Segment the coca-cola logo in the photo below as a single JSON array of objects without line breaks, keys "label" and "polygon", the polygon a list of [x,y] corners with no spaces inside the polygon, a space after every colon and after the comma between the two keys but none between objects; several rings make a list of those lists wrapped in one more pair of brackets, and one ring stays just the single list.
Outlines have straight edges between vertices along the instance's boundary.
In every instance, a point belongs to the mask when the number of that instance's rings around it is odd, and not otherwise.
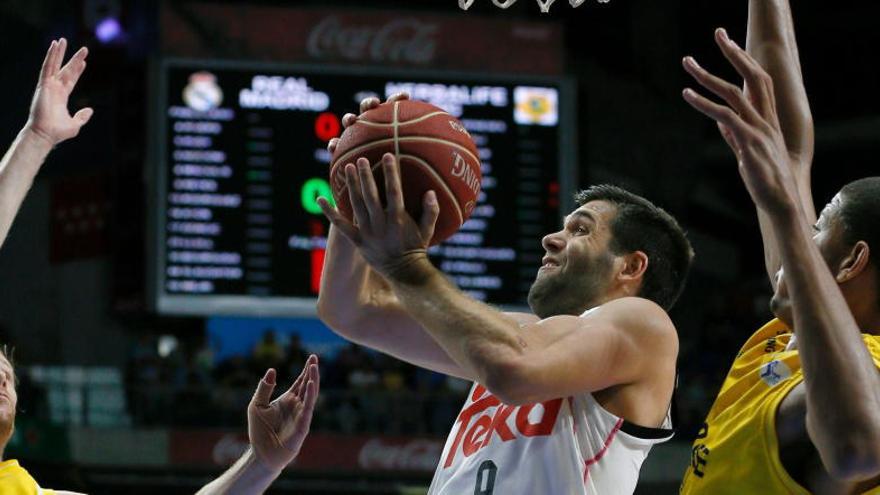
[{"label": "coca-cola logo", "polygon": [[433,60],[436,47],[435,36],[438,28],[436,24],[423,22],[412,18],[395,19],[380,25],[346,25],[336,16],[328,16],[316,25],[308,34],[307,51],[311,57],[322,59],[343,59],[362,62],[392,62],[416,64],[426,64]]},{"label": "coca-cola logo", "polygon": [[215,445],[212,452],[212,459],[215,464],[225,466],[231,464],[243,455],[249,445],[248,441],[236,434],[225,434]]},{"label": "coca-cola logo", "polygon": [[442,442],[420,439],[409,441],[403,444],[394,444],[386,443],[380,438],[373,438],[363,445],[358,456],[359,466],[367,471],[376,469],[385,470],[420,471],[432,472],[435,468],[442,452]]}]

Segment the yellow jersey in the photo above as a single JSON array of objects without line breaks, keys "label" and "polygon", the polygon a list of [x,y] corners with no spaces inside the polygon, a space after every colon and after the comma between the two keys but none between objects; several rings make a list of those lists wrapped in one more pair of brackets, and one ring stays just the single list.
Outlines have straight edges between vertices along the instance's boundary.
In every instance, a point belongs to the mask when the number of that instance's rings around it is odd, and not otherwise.
[{"label": "yellow jersey", "polygon": [[7,460],[0,463],[0,495],[55,495],[54,490],[42,489],[26,470],[20,466],[17,460]]},{"label": "yellow jersey", "polygon": [[[778,451],[775,418],[778,407],[789,392],[804,380],[798,350],[785,350],[793,335],[790,329],[778,319],[774,319],[758,330],[746,343],[737,356],[708,415],[693,445],[690,464],[681,486],[681,494],[786,494],[809,495],[808,491],[791,478],[782,465]],[[880,337],[863,334],[864,340],[877,366],[880,367]],[[879,487],[868,491],[865,495],[879,495]]]}]

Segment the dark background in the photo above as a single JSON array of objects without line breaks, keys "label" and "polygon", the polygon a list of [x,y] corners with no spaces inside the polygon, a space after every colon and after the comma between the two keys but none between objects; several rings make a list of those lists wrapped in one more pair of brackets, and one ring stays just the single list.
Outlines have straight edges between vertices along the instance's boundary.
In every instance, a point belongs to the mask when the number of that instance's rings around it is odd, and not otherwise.
[{"label": "dark background", "polygon": [[[696,264],[685,292],[672,314],[681,335],[680,443],[689,444],[739,346],[770,314],[767,305],[769,294],[754,208],[736,172],[736,165],[713,124],[689,108],[680,97],[681,88],[691,84],[679,64],[683,55],[694,55],[702,65],[732,80],[735,76],[713,44],[713,29],[724,25],[734,39],[744,43],[747,1],[615,0],[601,5],[589,0],[576,9],[560,0],[544,15],[533,1],[521,0],[505,11],[484,0],[476,0],[468,12],[460,11],[455,0],[406,2],[372,0],[358,3],[359,8],[434,12],[499,19],[532,19],[564,26],[565,73],[576,80],[578,99],[578,141],[581,186],[604,182],[617,183],[649,198],[674,214],[688,231],[697,253]],[[149,96],[148,65],[158,54],[157,1],[118,2],[125,39],[106,45],[96,41],[87,15],[108,2],[16,0],[0,2],[0,94],[4,95],[0,123],[0,140],[11,141],[24,123],[38,70],[50,40],[65,35],[72,46],[89,45],[88,68],[71,99],[71,108],[92,105],[96,113],[77,139],[60,145],[47,161],[0,255],[0,341],[14,343],[19,364],[130,367],[133,343],[162,334],[174,335],[186,346],[197,347],[204,336],[202,319],[157,317],[146,310],[144,237],[147,217],[145,191]],[[817,130],[812,191],[820,209],[845,182],[877,173],[876,155],[880,145],[880,103],[875,95],[880,82],[876,53],[880,38],[876,25],[880,7],[875,2],[793,2],[804,76]],[[95,193],[105,206],[106,222],[86,254],[66,251],[77,247],[52,244],[50,206],[55,200],[49,185],[94,175]],[[73,488],[131,492],[134,488],[96,482],[75,465],[35,462],[38,474]],[[332,6],[346,11],[353,2],[234,2],[278,6]],[[645,493],[674,492],[680,472],[674,472],[667,483]]]}]

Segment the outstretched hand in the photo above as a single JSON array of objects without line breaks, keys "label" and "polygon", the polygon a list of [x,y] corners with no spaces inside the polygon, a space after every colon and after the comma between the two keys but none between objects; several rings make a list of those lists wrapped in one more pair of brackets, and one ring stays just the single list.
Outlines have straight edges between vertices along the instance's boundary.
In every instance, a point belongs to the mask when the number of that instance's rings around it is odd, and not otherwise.
[{"label": "outstretched hand", "polygon": [[258,460],[266,467],[275,472],[279,472],[297,456],[308,433],[311,420],[319,389],[318,356],[310,355],[300,375],[288,390],[272,401],[272,393],[276,385],[276,373],[274,369],[269,369],[260,382],[248,407],[248,432],[251,445]]},{"label": "outstretched hand", "polygon": [[45,140],[52,146],[76,136],[83,125],[87,124],[94,111],[88,107],[81,109],[71,116],[68,110],[69,97],[86,66],[87,48],[81,47],[62,68],[62,64],[67,46],[67,41],[63,38],[51,43],[43,63],[31,105],[29,117],[26,127]]},{"label": "outstretched hand", "polygon": [[756,60],[729,38],[724,29],[717,29],[715,39],[723,54],[745,81],[750,93],[748,98],[741,88],[710,73],[698,65],[692,57],[685,57],[683,61],[684,69],[701,85],[722,99],[727,105],[715,103],[688,88],[683,91],[683,97],[694,108],[716,121],[723,137],[736,155],[740,174],[755,204],[769,214],[786,212],[799,206],[796,184],[791,171],[790,158],[778,118],[772,79]]}]

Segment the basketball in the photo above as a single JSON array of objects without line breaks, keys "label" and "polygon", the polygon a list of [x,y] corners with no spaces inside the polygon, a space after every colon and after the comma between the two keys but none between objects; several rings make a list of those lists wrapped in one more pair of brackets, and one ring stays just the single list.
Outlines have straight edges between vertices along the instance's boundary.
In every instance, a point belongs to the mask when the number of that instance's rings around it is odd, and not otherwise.
[{"label": "basketball", "polygon": [[341,136],[331,160],[330,181],[334,198],[340,212],[351,221],[353,215],[345,180],[344,166],[362,157],[369,159],[381,198],[385,203],[384,178],[380,159],[384,153],[394,153],[399,164],[404,202],[407,211],[417,222],[421,218],[423,195],[430,190],[435,191],[440,209],[440,213],[430,245],[438,244],[453,235],[469,217],[475,206],[480,192],[481,172],[477,148],[471,137],[461,122],[440,108],[420,101],[405,100],[382,104],[362,114],[355,123],[347,128]]}]

